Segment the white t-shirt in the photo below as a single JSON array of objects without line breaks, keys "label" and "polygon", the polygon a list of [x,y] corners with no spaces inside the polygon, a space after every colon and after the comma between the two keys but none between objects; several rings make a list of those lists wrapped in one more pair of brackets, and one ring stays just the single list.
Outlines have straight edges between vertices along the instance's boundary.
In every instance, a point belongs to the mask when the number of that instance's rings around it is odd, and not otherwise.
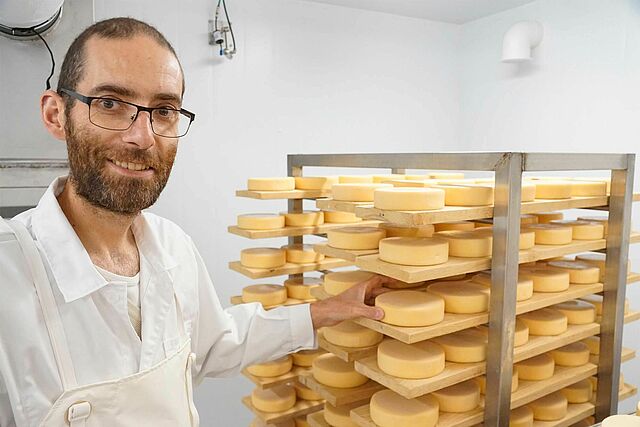
[{"label": "white t-shirt", "polygon": [[128,312],[132,325],[140,338],[141,335],[141,317],[140,313],[141,309],[140,296],[140,271],[133,277],[118,275],[102,268],[94,264],[96,269],[104,278],[109,284],[126,286],[127,288]]}]

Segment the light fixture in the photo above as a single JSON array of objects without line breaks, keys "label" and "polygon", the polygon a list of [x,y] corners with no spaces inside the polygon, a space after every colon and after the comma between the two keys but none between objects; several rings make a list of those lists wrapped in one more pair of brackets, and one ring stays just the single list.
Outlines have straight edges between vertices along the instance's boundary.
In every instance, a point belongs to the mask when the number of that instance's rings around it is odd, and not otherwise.
[{"label": "light fixture", "polygon": [[515,24],[505,33],[503,41],[502,62],[514,63],[530,61],[532,59],[531,52],[535,48],[541,43],[543,36],[543,27],[541,23],[537,21],[520,21]]},{"label": "light fixture", "polygon": [[43,35],[57,23],[62,13],[62,7],[64,0],[0,0],[0,34],[15,39],[29,39],[38,38],[38,34]]}]

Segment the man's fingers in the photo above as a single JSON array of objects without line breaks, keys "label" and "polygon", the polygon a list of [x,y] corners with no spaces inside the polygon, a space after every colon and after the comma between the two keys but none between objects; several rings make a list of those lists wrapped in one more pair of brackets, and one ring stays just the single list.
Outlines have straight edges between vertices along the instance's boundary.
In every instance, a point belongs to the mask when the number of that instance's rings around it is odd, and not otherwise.
[{"label": "man's fingers", "polygon": [[384,316],[384,312],[381,308],[373,307],[365,305],[360,305],[354,308],[354,312],[360,316],[365,317],[376,320],[381,320]]}]

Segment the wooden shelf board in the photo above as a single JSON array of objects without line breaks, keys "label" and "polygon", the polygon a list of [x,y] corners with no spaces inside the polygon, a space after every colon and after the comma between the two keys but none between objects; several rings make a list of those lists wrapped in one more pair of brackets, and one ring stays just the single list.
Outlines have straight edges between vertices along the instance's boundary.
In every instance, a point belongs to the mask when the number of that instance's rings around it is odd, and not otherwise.
[{"label": "wooden shelf board", "polygon": [[633,311],[629,311],[624,317],[624,323],[627,324],[635,321],[640,320],[640,311],[637,312]]},{"label": "wooden shelf board", "polygon": [[228,231],[233,234],[251,239],[258,239],[309,235],[318,234],[325,234],[329,230],[349,226],[377,226],[381,221],[375,221],[367,220],[365,221],[345,224],[341,223],[327,223],[317,226],[294,227],[288,226],[283,228],[271,230],[250,230],[242,229],[234,225],[228,227]]},{"label": "wooden shelf board", "polygon": [[301,264],[287,263],[283,266],[269,269],[249,268],[241,265],[240,261],[233,261],[229,263],[229,268],[246,276],[252,279],[258,279],[285,275],[296,274],[313,271],[324,270],[352,265],[352,263],[341,259],[330,258],[326,258],[318,263]]},{"label": "wooden shelf board", "polygon": [[317,338],[319,347],[334,354],[339,358],[347,362],[350,362],[376,354],[377,350],[377,345],[365,347],[352,348],[339,346],[327,341],[320,330],[317,334]]},{"label": "wooden shelf board", "polygon": [[[316,299],[302,300],[295,300],[298,302],[290,302],[294,299],[288,299],[286,305],[285,303],[272,306],[262,307],[266,310],[270,310],[278,307],[285,306],[289,306],[309,303],[317,301]],[[244,303],[241,295],[238,295],[230,297],[230,303],[233,305],[245,304]]]},{"label": "wooden shelf board", "polygon": [[596,323],[592,323],[584,325],[569,325],[567,331],[562,334],[555,336],[530,336],[528,342],[521,346],[515,347],[514,352],[514,363],[536,356],[551,350],[556,349],[569,344],[583,339],[598,334],[600,329],[600,325]]},{"label": "wooden shelf board", "polygon": [[242,398],[242,403],[248,408],[263,422],[271,424],[276,424],[289,419],[305,415],[319,410],[324,408],[324,401],[321,400],[317,401],[298,400],[293,407],[286,411],[274,413],[269,413],[258,410],[253,406],[250,395]]},{"label": "wooden shelf board", "polygon": [[370,380],[366,383],[358,387],[344,389],[326,386],[316,381],[312,374],[299,376],[299,382],[321,395],[327,402],[334,406],[340,406],[368,400],[376,392],[385,389],[382,385],[374,381]]},{"label": "wooden shelf board", "polygon": [[275,377],[265,378],[267,377],[258,377],[251,374],[246,370],[246,368],[242,370],[242,374],[259,387],[265,389],[292,382],[300,376],[311,373],[311,368],[301,367],[297,366],[293,366],[292,370],[285,374]]},{"label": "wooden shelf board", "polygon": [[569,404],[568,406],[567,415],[563,419],[554,421],[543,421],[535,420],[533,424],[534,427],[568,427],[585,418],[595,413],[595,406],[590,403],[581,403],[579,404]]},{"label": "wooden shelf board", "polygon": [[633,385],[625,383],[622,389],[619,394],[619,399],[620,401],[625,400],[632,397],[637,394],[637,387]]},{"label": "wooden shelf board", "polygon": [[324,410],[321,410],[307,415],[307,420],[310,426],[313,427],[332,427],[326,421],[324,417]]},{"label": "wooden shelf board", "polygon": [[236,190],[235,196],[264,200],[287,199],[315,199],[327,197],[331,195],[331,190],[299,190],[276,191],[264,191],[242,190]]},{"label": "wooden shelf board", "polygon": [[[632,360],[636,357],[636,351],[633,349],[623,347],[621,351],[621,363],[623,363]],[[590,354],[589,361],[590,363],[597,364],[599,363],[599,355]]]},{"label": "wooden shelf board", "polygon": [[316,200],[316,208],[323,210],[340,211],[344,212],[355,213],[357,207],[372,206],[372,202],[356,202],[340,201],[336,201],[330,198]]},{"label": "wooden shelf board", "polygon": [[343,259],[354,263],[359,256],[378,254],[378,249],[364,250],[349,250],[334,248],[330,246],[326,243],[319,243],[312,246],[315,252],[323,254],[326,256]]},{"label": "wooden shelf board", "polygon": [[629,285],[635,283],[640,282],[640,273],[632,272],[631,271],[628,275],[627,280],[627,285]]}]

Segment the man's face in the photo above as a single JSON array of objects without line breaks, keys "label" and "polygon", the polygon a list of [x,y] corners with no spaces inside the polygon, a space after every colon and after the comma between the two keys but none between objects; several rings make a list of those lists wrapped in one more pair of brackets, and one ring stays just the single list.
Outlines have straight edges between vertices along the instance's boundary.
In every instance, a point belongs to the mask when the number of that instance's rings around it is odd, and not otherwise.
[{"label": "man's face", "polygon": [[[70,179],[74,186],[76,193],[93,205],[116,213],[133,214],[152,205],[157,199],[167,183],[177,150],[177,139],[165,138],[155,135],[151,129],[150,118],[147,112],[140,112],[134,123],[125,131],[106,130],[93,125],[89,120],[89,105],[76,101],[66,115],[65,129],[70,168]],[[85,66],[83,76],[76,89],[81,95],[108,97],[151,107],[181,107],[182,75],[178,61],[171,52],[147,36],[137,36],[131,39],[110,40],[94,37],[88,41],[85,47]]]}]

